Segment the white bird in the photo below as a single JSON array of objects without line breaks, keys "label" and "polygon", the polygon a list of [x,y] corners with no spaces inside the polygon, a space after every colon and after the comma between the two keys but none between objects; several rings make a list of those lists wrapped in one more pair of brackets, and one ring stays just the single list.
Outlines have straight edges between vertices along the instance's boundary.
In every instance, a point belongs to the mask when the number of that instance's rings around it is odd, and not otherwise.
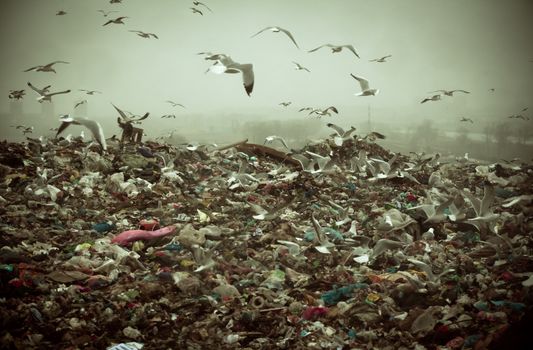
[{"label": "white bird", "polygon": [[354,74],[350,74],[351,76],[359,82],[362,91],[360,93],[356,93],[353,95],[358,96],[374,96],[378,94],[379,93],[379,89],[372,89],[370,88],[368,80],[364,78],[359,76],[355,76]]},{"label": "white bird", "polygon": [[356,130],[356,128],[352,126],[349,130],[345,130],[339,126],[332,123],[328,123],[327,126],[335,130],[335,131],[337,135],[332,135],[334,138],[334,142],[338,147],[342,146],[343,142],[349,139],[354,131]]},{"label": "white bird", "polygon": [[102,13],[104,17],[107,17],[110,13],[114,13],[119,11],[107,11],[107,12],[103,10],[99,9],[101,10],[98,10],[96,11]]},{"label": "white bird", "polygon": [[285,141],[282,137],[275,135],[270,135],[272,136],[267,136],[265,139],[264,144],[269,143],[271,143],[276,140],[281,142],[285,148],[290,149]]},{"label": "white bird", "polygon": [[28,86],[38,93],[40,96],[36,99],[40,102],[48,101],[51,102],[51,99],[53,95],[69,93],[72,91],[70,90],[66,90],[57,92],[49,93],[48,90],[49,86],[46,87],[41,90],[35,87],[29,82],[28,81]]},{"label": "white bird", "polygon": [[74,108],[76,108],[81,105],[84,104],[88,103],[87,102],[87,100],[83,100],[77,103],[76,104]]},{"label": "white bird", "polygon": [[466,94],[470,94],[470,92],[465,90],[458,89],[452,90],[444,90],[440,89],[442,90],[431,91],[428,93],[440,92],[443,94],[447,96],[454,96],[452,95],[456,92],[461,92]]},{"label": "white bird", "polygon": [[473,123],[473,120],[470,118],[468,118],[462,117],[460,121],[463,122],[468,122]]},{"label": "white bird", "polygon": [[383,56],[383,57],[370,60],[368,61],[371,62],[376,62],[381,63],[386,62],[386,59],[392,57],[392,55],[385,55],[387,56]]},{"label": "white bird", "polygon": [[54,64],[60,63],[69,64],[69,62],[61,61],[55,61],[45,65],[40,65],[29,68],[23,71],[26,72],[31,71],[33,70],[41,72],[52,72],[56,73],[55,69],[53,67]]},{"label": "white bird", "polygon": [[292,61],[293,65],[294,63],[296,67],[295,66],[295,70],[304,70],[308,72],[309,72],[311,71],[307,68],[300,65],[299,63]]},{"label": "white bird", "polygon": [[330,111],[335,112],[333,113],[338,114],[338,110],[337,108],[333,106],[330,106],[325,109],[312,109],[309,114],[309,115],[314,114],[316,114],[320,116],[326,116],[324,115],[330,116]]},{"label": "white bird", "polygon": [[255,34],[250,37],[252,38],[263,32],[267,30],[269,30],[276,33],[281,32],[282,32],[288,36],[299,50],[299,47],[291,33],[287,30],[277,26],[270,26],[261,30]]},{"label": "white bird", "polygon": [[172,105],[172,107],[181,106],[179,107],[185,108],[185,106],[179,103],[177,103],[173,101],[167,100],[168,101],[164,101]]},{"label": "white bird", "polygon": [[293,102],[283,102],[279,103],[279,105],[286,107],[287,107]]},{"label": "white bird", "polygon": [[309,53],[314,52],[318,50],[323,47],[330,47],[332,51],[332,53],[336,53],[341,52],[343,48],[346,48],[355,54],[356,57],[360,58],[355,49],[353,46],[354,45],[339,45],[325,44],[316,48],[309,51],[308,50]]},{"label": "white bird", "polygon": [[299,162],[303,171],[306,172],[313,172],[315,171],[315,167],[316,161],[313,160],[301,154],[291,154],[291,158]]},{"label": "white bird", "polygon": [[128,18],[130,17],[122,16],[117,18],[116,18],[112,20],[107,21],[103,26],[105,26],[112,23],[115,24],[124,24],[123,19]]},{"label": "white bird", "polygon": [[158,37],[157,35],[153,33],[149,33],[137,30],[129,30],[129,32],[131,32],[135,33],[139,36],[143,38],[148,38],[153,37],[157,39],[158,39]]},{"label": "white bird", "polygon": [[30,83],[28,81],[28,86],[31,88],[40,95],[44,95],[49,92],[51,85],[48,85],[40,89],[36,87]]},{"label": "white bird", "polygon": [[223,54],[217,54],[204,58],[207,60],[216,60],[215,64],[211,66],[208,70],[216,74],[228,73],[231,74],[238,73],[242,73],[243,84],[246,92],[249,97],[253,91],[254,83],[254,78],[253,65],[249,63],[245,64],[241,64],[233,61],[230,56]]},{"label": "white bird", "polygon": [[68,114],[60,117],[60,121],[63,123],[59,127],[57,132],[56,137],[69,126],[72,124],[77,125],[82,125],[90,130],[95,140],[99,143],[103,150],[107,150],[106,142],[102,128],[98,122],[92,120],[81,118],[72,117]]},{"label": "white bird", "polygon": [[201,5],[208,9],[211,13],[213,11],[205,4],[201,2],[197,1],[193,1],[193,5],[197,6]]},{"label": "white bird", "polygon": [[83,91],[84,92],[88,95],[95,95],[93,94],[97,93],[101,94],[102,92],[95,90],[89,90],[83,89],[79,89],[79,91]]},{"label": "white bird", "polygon": [[192,11],[192,13],[197,13],[203,16],[203,13],[199,10],[196,8],[192,7],[190,8]]}]

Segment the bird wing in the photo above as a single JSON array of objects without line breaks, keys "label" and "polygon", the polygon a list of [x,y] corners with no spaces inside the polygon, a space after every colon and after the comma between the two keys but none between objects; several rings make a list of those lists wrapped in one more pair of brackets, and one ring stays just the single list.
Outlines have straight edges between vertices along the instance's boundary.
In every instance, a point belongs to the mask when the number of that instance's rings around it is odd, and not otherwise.
[{"label": "bird wing", "polygon": [[287,35],[292,41],[296,46],[299,50],[299,47],[291,33],[287,30],[282,28],[279,28],[280,30],[281,31]]},{"label": "bird wing", "polygon": [[139,33],[140,34],[144,34],[144,32],[136,30],[129,30],[129,32]]},{"label": "bird wing", "polygon": [[369,82],[365,78],[358,76],[356,76],[352,74],[350,74],[352,77],[358,81],[363,91],[369,89]]},{"label": "bird wing", "polygon": [[344,45],[341,47],[345,47],[351,51],[356,55],[356,57],[360,58],[355,49],[353,46],[354,45]]},{"label": "bird wing", "polygon": [[308,51],[310,54],[310,52],[314,52],[325,46],[333,47],[332,46],[334,45],[328,44],[324,44],[314,49]]},{"label": "bird wing", "polygon": [[156,34],[150,33],[148,34],[152,36],[157,39],[158,39],[158,36]]},{"label": "bird wing", "polygon": [[342,135],[346,132],[341,127],[337,125],[332,123],[328,123],[327,126],[335,130],[339,136],[344,136]]},{"label": "bird wing", "polygon": [[125,113],[113,104],[112,104],[115,109],[116,109],[119,114],[125,121],[130,122],[131,120]]},{"label": "bird wing", "polygon": [[471,92],[465,90],[459,89],[455,89],[457,90],[452,90],[451,93],[458,92],[462,92],[468,94]]},{"label": "bird wing", "polygon": [[327,108],[326,109],[325,111],[327,112],[329,110],[333,111],[334,113],[338,114],[338,110],[335,108],[337,107],[331,106]]},{"label": "bird wing", "polygon": [[56,137],[66,129],[72,122],[72,121],[68,120],[70,121],[63,121],[59,127],[56,134]]},{"label": "bird wing", "polygon": [[57,63],[60,63],[69,64],[69,62],[63,61],[55,61],[53,62],[48,64],[47,66],[51,66]]},{"label": "bird wing", "polygon": [[138,121],[146,119],[149,115],[149,112],[146,112],[143,116],[136,120]]},{"label": "bird wing", "polygon": [[31,71],[39,68],[40,67],[42,66],[36,66],[29,68],[23,71],[26,72]]},{"label": "bird wing", "polygon": [[270,26],[268,27],[266,27],[250,37],[252,38],[265,31],[271,29],[275,27]]},{"label": "bird wing", "polygon": [[109,24],[114,22],[114,20],[109,20],[104,24],[102,25],[105,26]]},{"label": "bird wing", "polygon": [[63,90],[65,91],[61,91],[45,94],[50,97],[58,94],[64,94],[69,93],[72,91],[70,90]]},{"label": "bird wing", "polygon": [[246,92],[248,96],[250,96],[253,90],[254,84],[254,78],[253,65],[251,64],[239,64],[231,67],[232,68],[240,70],[242,72],[243,84]]},{"label": "bird wing", "polygon": [[104,135],[103,130],[99,123],[95,121],[87,119],[77,118],[73,118],[75,121],[89,129],[91,132],[96,141],[100,144],[101,147],[106,151],[107,147]]},{"label": "bird wing", "polygon": [[34,86],[29,82],[27,84],[29,87],[40,95],[43,95],[44,94],[43,90],[45,89],[41,90],[39,89]]},{"label": "bird wing", "polygon": [[494,186],[486,185],[484,191],[484,196],[481,202],[480,211],[480,216],[483,216],[489,213],[490,206],[491,206],[495,196]]},{"label": "bird wing", "polygon": [[205,4],[201,2],[195,2],[199,5],[201,5],[208,9],[211,13],[213,11]]}]

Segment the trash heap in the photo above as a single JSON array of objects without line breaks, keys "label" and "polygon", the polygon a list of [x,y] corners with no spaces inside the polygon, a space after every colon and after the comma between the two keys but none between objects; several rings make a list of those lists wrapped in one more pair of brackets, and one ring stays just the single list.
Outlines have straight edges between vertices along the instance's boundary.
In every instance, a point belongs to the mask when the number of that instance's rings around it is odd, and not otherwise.
[{"label": "trash heap", "polygon": [[153,142],[123,147],[111,141],[106,154],[77,138],[55,140],[29,139],[24,143],[0,142],[0,348],[35,349],[425,349],[510,348],[528,333],[517,331],[522,323],[530,321],[533,278],[532,237],[533,166],[517,161],[488,164],[464,158],[445,161],[437,155],[394,154],[369,139],[356,136],[346,139],[327,139],[289,154],[279,149],[242,142],[229,147],[194,145],[178,147]]}]

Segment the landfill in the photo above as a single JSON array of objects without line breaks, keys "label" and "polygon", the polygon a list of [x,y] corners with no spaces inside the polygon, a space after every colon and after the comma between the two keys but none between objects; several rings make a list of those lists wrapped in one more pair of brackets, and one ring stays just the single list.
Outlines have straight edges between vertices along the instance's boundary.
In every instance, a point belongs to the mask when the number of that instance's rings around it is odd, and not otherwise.
[{"label": "landfill", "polygon": [[341,141],[329,137],[294,152],[244,141],[223,147],[207,145],[179,146],[147,140],[140,146],[109,140],[106,152],[80,138],[32,139],[19,143],[2,141],[0,148],[0,349],[453,349],[510,349],[531,339],[526,326],[531,323],[533,274],[532,239],[533,166],[521,160],[491,163],[471,159],[395,153],[380,146],[378,140],[353,135]]}]

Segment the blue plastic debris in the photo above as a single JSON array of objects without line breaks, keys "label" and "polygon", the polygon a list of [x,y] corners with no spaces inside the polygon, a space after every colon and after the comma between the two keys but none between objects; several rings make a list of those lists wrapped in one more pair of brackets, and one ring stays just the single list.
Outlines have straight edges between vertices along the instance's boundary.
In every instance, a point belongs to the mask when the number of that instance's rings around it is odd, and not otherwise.
[{"label": "blue plastic debris", "polygon": [[368,284],[364,283],[357,283],[339,288],[334,289],[324,293],[321,297],[327,307],[328,306],[334,305],[338,302],[342,300],[350,297],[354,290],[359,289],[368,288]]}]

